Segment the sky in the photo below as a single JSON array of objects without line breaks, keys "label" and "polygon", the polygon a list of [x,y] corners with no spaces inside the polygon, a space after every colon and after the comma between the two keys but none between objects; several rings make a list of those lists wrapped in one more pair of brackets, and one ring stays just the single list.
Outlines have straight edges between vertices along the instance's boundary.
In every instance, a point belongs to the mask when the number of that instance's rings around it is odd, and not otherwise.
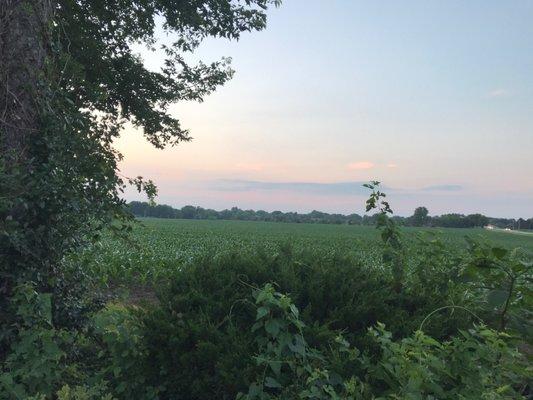
[{"label": "sky", "polygon": [[[497,217],[533,217],[533,22],[533,0],[432,1],[286,0],[280,8],[269,10],[267,30],[244,34],[239,41],[206,39],[194,57],[211,62],[230,55],[236,76],[201,103],[177,103],[170,110],[191,133],[193,141],[163,150],[154,149],[133,127],[127,126],[116,145],[125,157],[120,166],[123,175],[152,178],[159,187],[158,203],[180,207],[189,204],[218,209],[237,208],[308,212],[314,209],[327,212],[362,213],[368,192],[361,184],[370,180],[381,180],[395,213],[409,216],[416,206],[426,205],[431,215],[451,212],[484,214]],[[149,69],[159,68],[161,56],[138,49]],[[128,189],[127,200],[144,198]]]}]

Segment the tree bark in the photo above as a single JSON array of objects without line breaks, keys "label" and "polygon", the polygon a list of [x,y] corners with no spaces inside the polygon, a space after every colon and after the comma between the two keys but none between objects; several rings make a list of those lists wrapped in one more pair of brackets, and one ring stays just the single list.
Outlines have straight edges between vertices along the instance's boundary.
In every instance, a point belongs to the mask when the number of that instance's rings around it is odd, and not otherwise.
[{"label": "tree bark", "polygon": [[27,148],[30,140],[39,130],[39,100],[42,96],[42,81],[48,46],[47,33],[52,10],[51,0],[0,0],[0,134],[2,157],[4,161],[4,167],[8,171],[14,167],[28,167],[29,157]]},{"label": "tree bark", "polygon": [[[31,143],[40,132],[40,106],[45,95],[43,82],[46,58],[50,47],[48,34],[52,12],[52,0],[0,0],[0,230],[4,233],[0,238],[0,274],[4,269],[10,274],[25,264],[23,255],[16,242],[22,236],[31,237],[30,225],[34,219],[32,214],[28,214],[28,194],[25,189],[34,169],[33,157],[30,148]],[[0,275],[0,299],[7,299],[11,293],[13,281]],[[8,232],[7,226],[24,227],[16,232],[12,239]],[[0,300],[0,310],[7,305]]]}]

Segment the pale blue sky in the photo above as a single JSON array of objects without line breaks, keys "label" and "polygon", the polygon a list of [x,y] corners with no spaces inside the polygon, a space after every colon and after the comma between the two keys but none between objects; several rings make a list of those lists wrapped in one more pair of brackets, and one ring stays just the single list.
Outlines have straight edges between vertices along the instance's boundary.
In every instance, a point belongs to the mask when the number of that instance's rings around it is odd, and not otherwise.
[{"label": "pale blue sky", "polygon": [[[362,212],[364,195],[349,184],[377,178],[390,188],[391,200],[400,214],[410,214],[417,205],[426,205],[432,214],[451,212],[481,212],[495,216],[533,217],[533,1],[381,1],[286,0],[282,7],[271,11],[267,30],[244,35],[238,43],[208,39],[194,56],[207,61],[231,55],[236,77],[201,104],[177,104],[172,110],[191,131],[195,141],[162,151],[152,149],[130,128],[118,143],[127,158],[121,167],[127,174],[151,177],[160,185],[160,202],[180,206],[188,203],[215,208],[232,207],[309,211]],[[156,69],[160,58],[149,54],[147,65]]]}]

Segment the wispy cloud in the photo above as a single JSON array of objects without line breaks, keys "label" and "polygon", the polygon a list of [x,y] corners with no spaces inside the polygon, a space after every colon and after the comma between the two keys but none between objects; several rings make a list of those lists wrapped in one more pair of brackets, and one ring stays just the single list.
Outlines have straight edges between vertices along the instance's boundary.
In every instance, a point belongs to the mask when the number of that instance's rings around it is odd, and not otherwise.
[{"label": "wispy cloud", "polygon": [[[233,179],[219,179],[208,182],[208,189],[216,191],[227,192],[241,192],[264,191],[275,192],[273,191],[325,195],[367,195],[369,190],[363,186],[367,181],[333,182],[326,183],[322,182],[300,182],[296,181],[290,182],[266,181],[245,180]],[[417,189],[407,189],[397,188],[381,185],[382,189],[389,193],[401,194],[405,195],[423,192],[458,192],[463,190],[464,186],[453,184],[441,185],[428,186]]]},{"label": "wispy cloud", "polygon": [[348,169],[353,170],[364,170],[373,168],[375,165],[374,163],[367,161],[359,161],[357,162],[353,162],[348,164],[347,167]]},{"label": "wispy cloud", "polygon": [[442,191],[455,192],[463,190],[463,187],[460,185],[456,185],[450,184],[452,185],[438,185],[425,187],[420,190],[425,191]]},{"label": "wispy cloud", "polygon": [[368,189],[363,187],[364,182],[341,182],[329,183],[307,182],[272,182],[260,181],[238,180],[226,180],[222,179],[210,182],[210,189],[218,191],[234,191],[238,192],[255,191],[286,191],[302,193],[328,195],[364,195],[368,194]]},{"label": "wispy cloud", "polygon": [[388,165],[387,163],[387,168],[396,168],[399,166],[395,163],[389,163]]},{"label": "wispy cloud", "polygon": [[496,98],[507,97],[511,94],[508,90],[501,88],[497,88],[488,92],[487,95],[488,98]]}]

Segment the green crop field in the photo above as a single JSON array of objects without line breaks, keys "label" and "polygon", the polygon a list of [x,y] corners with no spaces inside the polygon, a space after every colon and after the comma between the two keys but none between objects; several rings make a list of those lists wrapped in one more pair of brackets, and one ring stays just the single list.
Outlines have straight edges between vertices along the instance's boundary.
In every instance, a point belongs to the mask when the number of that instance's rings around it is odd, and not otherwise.
[{"label": "green crop field", "polygon": [[[313,224],[281,223],[268,222],[207,220],[185,220],[145,218],[137,220],[130,241],[124,241],[107,235],[91,249],[81,255],[93,273],[104,281],[137,282],[147,283],[156,281],[176,272],[183,265],[203,255],[213,255],[234,252],[240,253],[262,251],[275,253],[283,246],[289,246],[299,252],[315,252],[321,256],[339,254],[348,255],[358,259],[364,264],[375,266],[380,265],[381,244],[378,230],[372,226]],[[490,231],[482,229],[424,228],[413,228],[407,227],[402,229],[405,241],[411,250],[416,250],[424,240],[440,240],[446,248],[458,253],[464,252],[467,247],[466,237],[490,243],[495,246],[510,248],[519,247],[533,255],[533,236],[515,234],[505,231]]]},{"label": "green crop field", "polygon": [[[112,375],[117,367],[132,374],[131,382],[141,381],[142,389],[161,390],[166,396],[140,398],[234,399],[251,388],[262,387],[265,372],[277,388],[283,382],[310,385],[315,381],[292,372],[291,365],[313,374],[317,366],[333,371],[345,382],[355,382],[369,393],[383,393],[381,377],[393,370],[393,378],[384,383],[400,393],[411,375],[420,381],[439,379],[441,387],[460,387],[467,395],[460,398],[484,398],[476,393],[504,390],[511,394],[497,399],[519,398],[528,372],[527,361],[504,340],[512,337],[527,346],[533,343],[530,314],[533,235],[497,230],[396,227],[382,222],[379,229],[373,226],[213,220],[191,220],[142,218],[135,222],[131,234],[122,239],[108,231],[90,247],[70,257],[74,271],[82,269],[89,278],[99,299],[108,303],[92,320],[112,347]],[[275,400],[305,398],[340,399],[371,399],[375,396],[314,397],[281,395],[260,398]],[[134,387],[121,398],[138,398]],[[333,383],[339,392],[348,390],[344,384]],[[417,393],[433,391],[422,387]],[[500,337],[498,330],[510,333]],[[318,353],[320,358],[305,358]]]}]

